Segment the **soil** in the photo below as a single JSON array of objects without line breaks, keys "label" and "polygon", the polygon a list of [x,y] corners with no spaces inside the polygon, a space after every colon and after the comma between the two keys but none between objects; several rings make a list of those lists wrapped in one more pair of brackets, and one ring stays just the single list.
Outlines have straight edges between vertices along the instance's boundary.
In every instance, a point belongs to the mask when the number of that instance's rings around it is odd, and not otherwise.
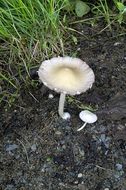
[{"label": "soil", "polygon": [[[84,190],[126,190],[126,40],[124,36],[120,36],[117,30],[112,32],[104,30],[103,32],[98,34],[102,27],[98,26],[89,27],[88,25],[78,24],[77,27],[83,35],[78,35],[78,41],[77,45],[73,44],[72,50],[69,50],[69,55],[73,52],[77,53],[77,56],[88,63],[94,71],[96,78],[95,83],[90,91],[74,97],[83,104],[90,105],[98,108],[96,112],[99,120],[93,124],[87,124],[83,130],[78,132],[77,129],[83,125],[83,122],[79,119],[78,115],[81,110],[75,105],[66,102],[65,109],[70,112],[72,117],[69,121],[64,121],[59,117],[57,112],[59,95],[54,92],[39,85],[36,89],[22,90],[20,95],[14,106],[7,111],[2,110],[0,120],[0,190]],[[48,97],[51,92],[55,97],[51,99]]]}]

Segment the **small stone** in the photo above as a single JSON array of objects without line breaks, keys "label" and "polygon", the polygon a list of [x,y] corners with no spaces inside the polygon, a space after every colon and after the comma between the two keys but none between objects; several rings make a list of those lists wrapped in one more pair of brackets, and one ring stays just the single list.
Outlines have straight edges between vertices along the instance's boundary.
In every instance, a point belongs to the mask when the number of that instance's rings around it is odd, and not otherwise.
[{"label": "small stone", "polygon": [[103,133],[106,131],[106,127],[104,126],[100,126],[100,132]]},{"label": "small stone", "polygon": [[40,183],[39,186],[40,187],[44,186],[44,184],[42,183]]},{"label": "small stone", "polygon": [[74,184],[78,184],[78,181],[75,181]]},{"label": "small stone", "polygon": [[37,144],[33,144],[31,147],[31,149],[34,153],[35,152],[37,148],[36,145]]},{"label": "small stone", "polygon": [[62,139],[60,142],[61,145],[64,145],[65,143],[64,139],[63,141]]},{"label": "small stone", "polygon": [[82,178],[83,174],[81,173],[79,173],[78,176],[78,178]]},{"label": "small stone", "polygon": [[5,190],[15,190],[15,189],[14,185],[9,184],[9,185],[6,186]]},{"label": "small stone", "polygon": [[125,126],[120,124],[119,126],[118,124],[118,128],[117,126],[118,130],[124,130]]},{"label": "small stone", "polygon": [[85,153],[84,150],[79,149],[79,152],[82,157],[84,157]]},{"label": "small stone", "polygon": [[53,94],[49,94],[48,98],[51,99],[55,98],[54,97],[54,95]]},{"label": "small stone", "polygon": [[65,128],[67,129],[65,130],[71,130],[71,127],[67,125]]},{"label": "small stone", "polygon": [[115,42],[114,45],[115,46],[121,45],[123,43],[119,42]]},{"label": "small stone", "polygon": [[80,51],[81,50],[80,46],[78,49],[77,47],[77,51]]},{"label": "small stone", "polygon": [[105,188],[104,190],[109,190],[109,188]]},{"label": "small stone", "polygon": [[59,131],[56,131],[55,133],[56,135],[60,135],[63,134]]},{"label": "small stone", "polygon": [[122,164],[117,163],[116,166],[116,168],[118,171],[122,170]]},{"label": "small stone", "polygon": [[18,148],[18,145],[14,144],[10,144],[6,146],[6,151],[12,151]]},{"label": "small stone", "polygon": [[101,142],[104,142],[106,137],[105,134],[101,134],[101,139],[100,137]]},{"label": "small stone", "polygon": [[42,172],[44,173],[45,172],[45,168],[42,168],[41,171]]},{"label": "small stone", "polygon": [[33,186],[32,183],[29,183],[29,186]]},{"label": "small stone", "polygon": [[66,149],[66,146],[64,145],[61,147],[64,149]]},{"label": "small stone", "polygon": [[65,186],[65,184],[61,182],[60,181],[59,186]]},{"label": "small stone", "polygon": [[18,159],[20,158],[20,155],[16,155],[15,158]]}]

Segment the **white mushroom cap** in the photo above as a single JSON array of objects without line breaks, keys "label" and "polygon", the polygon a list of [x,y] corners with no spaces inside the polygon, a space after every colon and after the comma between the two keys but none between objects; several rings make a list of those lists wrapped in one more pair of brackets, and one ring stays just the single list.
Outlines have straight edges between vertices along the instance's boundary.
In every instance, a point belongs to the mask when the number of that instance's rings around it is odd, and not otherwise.
[{"label": "white mushroom cap", "polygon": [[81,111],[79,115],[79,118],[86,123],[93,123],[97,121],[97,117],[96,114],[93,113],[87,110],[83,110],[85,111]]},{"label": "white mushroom cap", "polygon": [[86,91],[87,89],[91,88],[95,78],[94,74],[92,70],[86,63],[81,60],[77,58],[65,57],[57,57],[49,60],[43,61],[38,71],[38,74],[40,79],[44,84],[45,85],[51,89],[56,91],[60,93],[64,93],[72,95],[79,94]]}]

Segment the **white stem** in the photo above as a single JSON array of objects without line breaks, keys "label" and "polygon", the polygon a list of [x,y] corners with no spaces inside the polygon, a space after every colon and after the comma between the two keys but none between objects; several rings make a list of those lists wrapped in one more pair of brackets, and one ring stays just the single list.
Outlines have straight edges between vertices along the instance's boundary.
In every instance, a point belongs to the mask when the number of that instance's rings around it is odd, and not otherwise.
[{"label": "white stem", "polygon": [[85,122],[82,127],[81,127],[76,131],[81,131],[86,125],[88,123]]},{"label": "white stem", "polygon": [[65,93],[61,93],[60,95],[59,104],[58,112],[61,118],[62,117],[63,119],[64,113],[64,107],[66,94]]}]

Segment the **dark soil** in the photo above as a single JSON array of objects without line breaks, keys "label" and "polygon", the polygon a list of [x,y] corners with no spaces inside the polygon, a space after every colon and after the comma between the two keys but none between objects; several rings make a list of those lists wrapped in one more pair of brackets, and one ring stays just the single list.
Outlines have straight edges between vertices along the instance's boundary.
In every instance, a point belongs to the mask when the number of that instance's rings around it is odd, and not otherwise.
[{"label": "dark soil", "polygon": [[[38,86],[38,88],[27,91],[23,91],[13,107],[8,111],[2,111],[0,121],[0,190],[83,190],[126,190],[126,103],[126,39],[124,37],[118,37],[118,31],[112,33],[104,31],[100,34],[97,34],[100,30],[98,26],[90,27],[83,25],[77,26],[84,35],[78,36],[78,44],[70,52],[77,52],[77,56],[88,63],[94,71],[96,77],[96,81],[91,90],[86,93],[75,97],[78,100],[87,105],[90,104],[99,109],[96,112],[98,116],[98,121],[93,124],[88,124],[81,132],[76,131],[83,123],[78,116],[80,109],[75,105],[67,103],[65,107],[71,113],[72,117],[69,121],[64,121],[59,117],[57,112],[59,95],[48,89],[43,92],[43,87]],[[55,98],[51,99],[48,98],[49,93],[53,93]]]}]

